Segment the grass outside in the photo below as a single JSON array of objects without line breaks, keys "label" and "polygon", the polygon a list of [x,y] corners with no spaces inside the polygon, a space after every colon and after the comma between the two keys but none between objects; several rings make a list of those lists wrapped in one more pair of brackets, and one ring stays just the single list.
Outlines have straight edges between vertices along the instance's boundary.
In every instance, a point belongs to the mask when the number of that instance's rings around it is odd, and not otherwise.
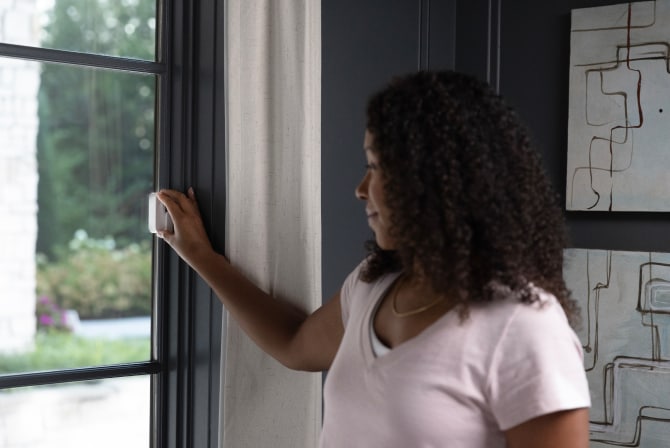
[{"label": "grass outside", "polygon": [[0,374],[5,374],[51,370],[76,368],[146,361],[150,359],[150,338],[143,337],[116,339],[96,338],[84,338],[65,332],[51,331],[47,332],[38,332],[35,338],[35,346],[33,351],[20,354],[4,355],[0,353]]}]

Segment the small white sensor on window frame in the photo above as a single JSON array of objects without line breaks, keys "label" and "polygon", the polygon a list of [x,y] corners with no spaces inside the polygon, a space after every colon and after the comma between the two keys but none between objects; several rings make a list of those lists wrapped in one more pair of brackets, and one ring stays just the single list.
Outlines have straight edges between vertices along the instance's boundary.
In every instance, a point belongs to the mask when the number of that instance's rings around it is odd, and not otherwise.
[{"label": "small white sensor on window frame", "polygon": [[166,230],[173,231],[173,223],[166,208],[157,197],[155,193],[150,193],[148,200],[148,228],[151,233],[155,233]]}]

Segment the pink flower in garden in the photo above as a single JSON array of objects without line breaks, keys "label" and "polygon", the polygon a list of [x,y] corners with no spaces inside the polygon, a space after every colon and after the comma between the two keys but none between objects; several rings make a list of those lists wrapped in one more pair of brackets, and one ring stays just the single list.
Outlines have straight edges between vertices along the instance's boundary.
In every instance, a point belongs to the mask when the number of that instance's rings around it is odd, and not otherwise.
[{"label": "pink flower in garden", "polygon": [[49,315],[43,314],[39,316],[39,321],[41,325],[48,326],[53,324],[53,318]]}]

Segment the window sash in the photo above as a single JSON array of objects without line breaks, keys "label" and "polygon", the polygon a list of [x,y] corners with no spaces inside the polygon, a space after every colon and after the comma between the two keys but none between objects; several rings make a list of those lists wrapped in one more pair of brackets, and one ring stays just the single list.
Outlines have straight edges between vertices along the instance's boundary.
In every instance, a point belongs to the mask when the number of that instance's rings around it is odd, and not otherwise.
[{"label": "window sash", "polygon": [[[165,139],[161,138],[160,131],[167,128],[164,122],[166,118],[165,100],[167,82],[163,79],[167,71],[165,63],[129,59],[110,56],[80,53],[51,49],[0,43],[0,57],[9,57],[42,62],[62,63],[66,64],[112,70],[119,70],[131,72],[153,74],[157,76],[156,104],[154,108],[156,112],[156,131],[155,160],[159,159],[158,155],[162,150]],[[159,351],[160,346],[158,314],[160,310],[157,303],[157,297],[160,292],[158,270],[162,265],[156,262],[158,251],[154,243],[153,255],[152,318],[151,361],[123,365],[101,366],[43,372],[23,372],[14,374],[0,375],[0,390],[12,387],[38,385],[54,383],[142,374],[154,374],[160,372]],[[158,179],[160,172],[158,162],[154,165],[154,179]]]},{"label": "window sash", "polygon": [[[192,185],[200,192],[199,205],[213,244],[221,251],[225,246],[225,195],[226,185],[224,148],[225,144],[225,94],[223,81],[225,4],[217,0],[157,0],[156,62],[7,44],[0,43],[0,56],[153,74],[157,75],[155,137],[156,156],[154,170],[156,187],[182,188]],[[153,276],[152,357],[148,362],[47,372],[25,373],[0,377],[0,389],[12,387],[147,374],[151,374],[152,404],[151,447],[174,448],[189,446],[218,448],[221,357],[223,308],[210,289],[164,244],[154,239],[152,266]]]},{"label": "window sash", "polygon": [[[165,422],[168,412],[156,404],[164,401],[165,389],[161,378],[166,371],[164,362],[162,336],[165,332],[163,321],[168,313],[159,303],[158,298],[163,291],[161,271],[164,267],[164,253],[154,239],[152,254],[152,274],[151,357],[149,361],[115,365],[108,365],[38,372],[28,372],[0,375],[0,390],[20,387],[35,386],[142,375],[151,375],[151,447],[168,446],[157,429],[166,427],[159,422]],[[160,62],[147,61],[104,55],[81,53],[62,50],[0,43],[0,56],[40,62],[47,62],[110,70],[115,70],[156,75],[155,132],[154,185],[158,184],[160,178],[166,178],[161,172],[166,172],[167,158],[160,164],[160,152],[166,150],[167,130],[166,120],[170,117],[167,111],[167,95],[171,94],[167,62],[167,47],[161,44],[166,22],[163,1],[158,0],[157,13],[157,58]]]}]

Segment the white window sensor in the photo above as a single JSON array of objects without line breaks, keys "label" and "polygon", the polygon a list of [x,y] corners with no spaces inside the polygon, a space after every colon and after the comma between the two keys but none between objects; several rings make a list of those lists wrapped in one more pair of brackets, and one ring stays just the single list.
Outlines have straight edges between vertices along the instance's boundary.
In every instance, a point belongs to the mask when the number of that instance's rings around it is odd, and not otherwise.
[{"label": "white window sensor", "polygon": [[166,230],[173,231],[173,223],[166,208],[157,197],[155,192],[149,195],[148,220],[148,228],[151,233],[155,233]]}]

